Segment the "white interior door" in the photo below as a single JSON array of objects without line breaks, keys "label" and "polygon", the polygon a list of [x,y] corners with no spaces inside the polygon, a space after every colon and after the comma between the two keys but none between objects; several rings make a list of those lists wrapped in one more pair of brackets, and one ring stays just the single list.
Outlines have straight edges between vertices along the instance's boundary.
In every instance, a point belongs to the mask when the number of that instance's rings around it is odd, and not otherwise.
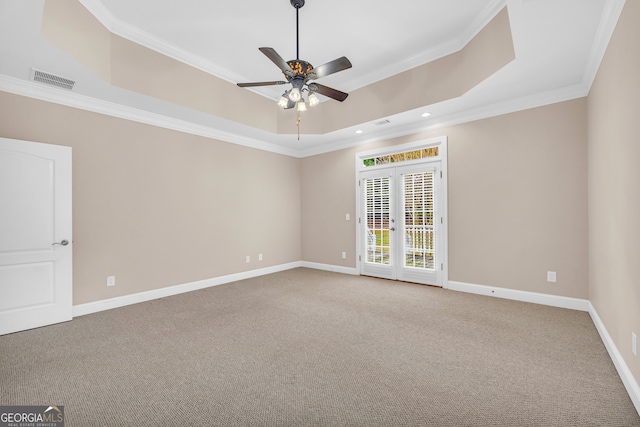
[{"label": "white interior door", "polygon": [[72,264],[71,147],[66,147],[0,138],[0,335],[71,320],[72,316]]},{"label": "white interior door", "polygon": [[361,200],[360,235],[360,264],[361,274],[390,279],[442,286],[443,254],[443,220],[441,212],[442,200],[440,186],[441,178],[439,161],[399,167],[385,167],[360,173]]}]

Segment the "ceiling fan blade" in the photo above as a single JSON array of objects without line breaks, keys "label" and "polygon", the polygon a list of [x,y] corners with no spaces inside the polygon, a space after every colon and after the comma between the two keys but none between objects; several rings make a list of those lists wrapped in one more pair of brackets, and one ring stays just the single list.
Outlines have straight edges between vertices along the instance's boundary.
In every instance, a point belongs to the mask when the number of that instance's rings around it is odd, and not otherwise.
[{"label": "ceiling fan blade", "polygon": [[237,86],[244,88],[248,87],[267,86],[280,85],[288,83],[285,81],[269,81],[267,82],[259,82],[241,83],[237,83]]},{"label": "ceiling fan blade", "polygon": [[341,102],[345,100],[348,96],[348,94],[332,88],[327,86],[322,85],[317,83],[313,83],[314,91],[318,93],[336,100]]},{"label": "ceiling fan blade", "polygon": [[291,68],[288,64],[273,48],[267,47],[262,47],[258,49],[265,55],[286,75],[290,77],[294,77],[294,73]]},{"label": "ceiling fan blade", "polygon": [[313,80],[344,70],[353,67],[349,60],[345,57],[342,57],[317,67],[310,71],[307,75],[308,79]]}]

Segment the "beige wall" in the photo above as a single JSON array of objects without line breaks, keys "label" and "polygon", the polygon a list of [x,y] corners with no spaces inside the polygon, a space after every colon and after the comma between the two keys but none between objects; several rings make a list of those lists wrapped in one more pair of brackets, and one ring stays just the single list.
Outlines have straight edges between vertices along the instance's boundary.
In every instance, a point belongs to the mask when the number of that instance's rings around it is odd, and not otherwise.
[{"label": "beige wall", "polygon": [[627,1],[588,98],[589,141],[588,145],[589,161],[589,175],[590,299],[636,380],[640,380],[640,359],[631,353],[631,332],[640,335],[640,283],[638,266],[640,258],[640,119],[640,51],[637,44],[640,39],[640,3],[636,1]]},{"label": "beige wall", "polygon": [[[356,210],[355,173],[355,153],[379,147],[447,135],[449,144],[449,280],[578,298],[588,298],[587,171],[586,99],[580,99],[455,126],[435,131],[325,154],[303,159],[301,170],[302,190],[302,257],[306,261],[355,267],[355,237],[357,221],[345,222],[345,214]],[[557,272],[558,282],[554,284],[546,282],[546,274],[549,270]],[[348,252],[348,261],[339,260],[341,250]]]},{"label": "beige wall", "polygon": [[[355,152],[443,135],[449,137],[449,240],[450,280],[587,299],[586,101],[577,100],[302,159],[296,159],[0,92],[0,104],[9,105],[0,126],[0,136],[72,146],[74,153],[74,305],[298,260],[355,268],[356,203]],[[546,283],[546,270],[558,271],[558,284]],[[118,284],[114,289],[105,286],[106,275],[116,275]],[[245,254],[253,256],[251,265],[244,262]],[[256,261],[258,252],[266,256],[262,263]],[[347,251],[346,261],[339,256]]]},{"label": "beige wall", "polygon": [[[344,267],[354,267],[356,252],[356,203],[354,155],[352,150],[343,150],[301,159],[301,204],[302,208],[301,221],[302,230],[301,237],[302,259],[306,261]],[[347,252],[347,259],[342,261],[341,256],[342,251]],[[346,221],[345,216],[348,212],[352,220]]]},{"label": "beige wall", "polygon": [[[2,137],[71,146],[73,150],[74,304],[79,304],[300,260],[300,188],[298,159],[186,134],[0,92],[0,103],[3,107],[0,133]],[[106,288],[107,275],[116,275],[117,286]],[[245,255],[251,255],[252,263],[245,264]],[[257,262],[258,253],[264,253],[264,261]]]}]

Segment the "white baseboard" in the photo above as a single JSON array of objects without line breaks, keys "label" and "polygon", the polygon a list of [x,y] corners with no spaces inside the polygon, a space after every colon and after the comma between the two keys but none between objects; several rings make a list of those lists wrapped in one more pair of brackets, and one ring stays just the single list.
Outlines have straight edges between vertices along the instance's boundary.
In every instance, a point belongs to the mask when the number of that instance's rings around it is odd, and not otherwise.
[{"label": "white baseboard", "polygon": [[73,317],[85,315],[111,309],[148,301],[215,286],[232,282],[256,277],[300,267],[303,265],[300,261],[290,263],[223,276],[179,285],[172,286],[139,293],[83,304],[73,306]]},{"label": "white baseboard", "polygon": [[544,305],[570,309],[581,311],[589,311],[589,300],[574,298],[524,291],[481,285],[453,281],[449,281],[445,288],[451,290],[501,298]]},{"label": "white baseboard", "polygon": [[628,393],[638,413],[640,414],[640,387],[634,377],[622,356],[592,304],[589,301],[589,313],[609,354]]},{"label": "white baseboard", "polygon": [[334,265],[317,263],[302,261],[301,266],[303,267],[320,270],[335,272],[344,274],[355,275],[359,275],[359,271],[355,268],[343,267]]},{"label": "white baseboard", "polygon": [[73,317],[75,317],[152,300],[166,297],[237,281],[261,276],[300,267],[336,272],[345,274],[358,275],[357,269],[331,265],[301,261],[290,263],[223,276],[184,284],[176,285],[144,292],[83,304],[73,306]]}]

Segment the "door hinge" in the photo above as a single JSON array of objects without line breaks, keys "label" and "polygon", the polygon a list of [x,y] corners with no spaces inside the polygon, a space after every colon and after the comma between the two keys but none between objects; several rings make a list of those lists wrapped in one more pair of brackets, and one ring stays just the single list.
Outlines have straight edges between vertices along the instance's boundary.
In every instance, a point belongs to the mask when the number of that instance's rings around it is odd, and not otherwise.
[{"label": "door hinge", "polygon": [[443,224],[443,217],[441,217],[441,224]]},{"label": "door hinge", "polygon": [[444,177],[443,176],[443,174],[441,170],[440,172],[440,178]]},{"label": "door hinge", "polygon": [[443,263],[441,263],[441,270],[443,270]]},{"label": "door hinge", "polygon": [[358,223],[361,224],[361,218],[358,218]]},{"label": "door hinge", "polygon": [[358,258],[359,261],[361,261],[361,255],[359,255]]}]

